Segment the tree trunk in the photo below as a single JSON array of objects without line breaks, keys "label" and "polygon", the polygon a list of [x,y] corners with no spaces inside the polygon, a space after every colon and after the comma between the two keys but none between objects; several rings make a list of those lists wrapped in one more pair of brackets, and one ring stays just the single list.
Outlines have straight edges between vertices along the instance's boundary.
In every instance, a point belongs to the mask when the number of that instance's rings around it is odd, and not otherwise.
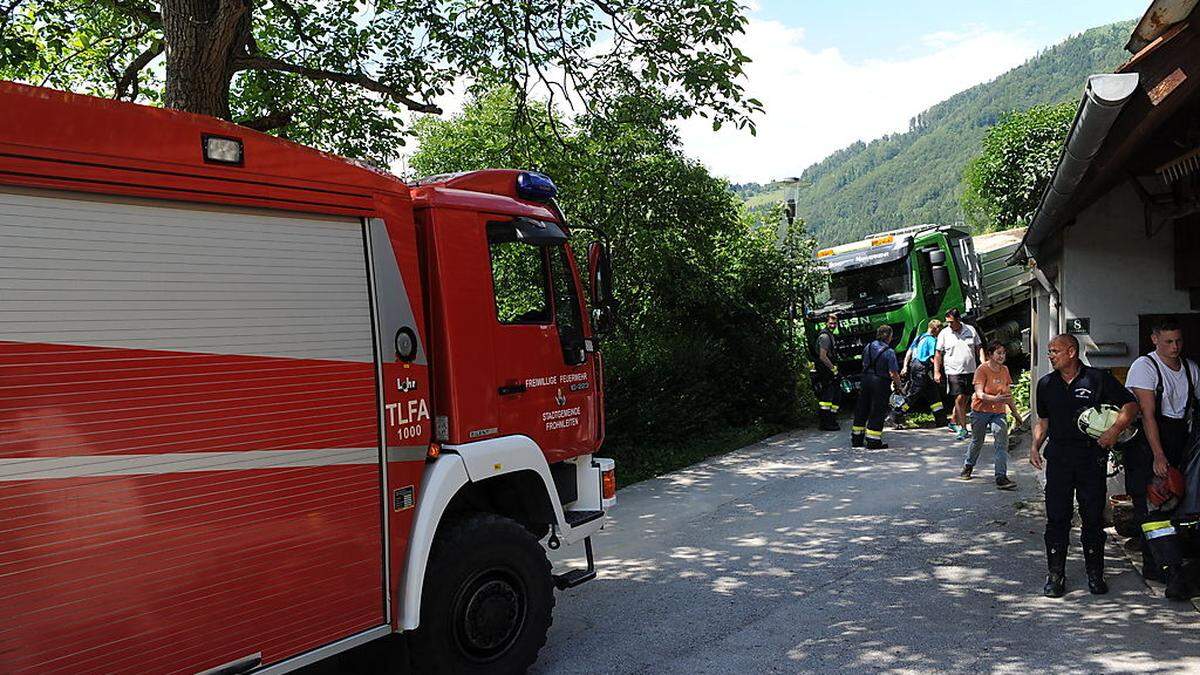
[{"label": "tree trunk", "polygon": [[170,108],[230,119],[229,93],[231,80],[235,71],[232,65],[236,50],[244,48],[249,29],[250,12],[243,0],[161,0],[164,41],[166,45],[166,81],[164,104]]}]

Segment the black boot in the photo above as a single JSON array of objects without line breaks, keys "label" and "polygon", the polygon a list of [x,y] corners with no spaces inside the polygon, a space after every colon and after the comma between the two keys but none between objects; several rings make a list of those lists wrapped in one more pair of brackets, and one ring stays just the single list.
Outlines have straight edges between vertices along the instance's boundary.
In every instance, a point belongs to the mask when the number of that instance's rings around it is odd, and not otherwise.
[{"label": "black boot", "polygon": [[1174,600],[1186,600],[1190,597],[1182,567],[1183,560],[1176,531],[1168,520],[1143,523],[1143,531],[1147,538],[1147,547],[1157,565],[1165,571],[1166,583],[1165,597]]},{"label": "black boot", "polygon": [[1067,550],[1065,543],[1047,547],[1047,553],[1048,575],[1043,591],[1044,596],[1052,598],[1061,598],[1065,593],[1065,569]]},{"label": "black boot", "polygon": [[819,413],[819,429],[823,431],[839,431],[840,427],[836,419],[836,414],[829,410],[821,410]]},{"label": "black boot", "polygon": [[851,435],[851,447],[856,448],[864,447],[865,431],[854,430]]},{"label": "black boot", "polygon": [[1168,565],[1166,568],[1166,582],[1165,597],[1171,600],[1184,601],[1189,600],[1191,596],[1191,592],[1181,565]]},{"label": "black boot", "polygon": [[1151,549],[1148,545],[1144,536],[1141,541],[1142,561],[1143,565],[1142,570],[1142,575],[1145,580],[1165,583],[1166,579],[1162,566],[1156,560]]},{"label": "black boot", "polygon": [[1093,594],[1105,594],[1109,591],[1104,575],[1104,550],[1098,547],[1093,549],[1084,548],[1085,566],[1089,591]]},{"label": "black boot", "polygon": [[868,449],[885,449],[889,448],[889,445],[881,440],[867,439],[865,447]]}]

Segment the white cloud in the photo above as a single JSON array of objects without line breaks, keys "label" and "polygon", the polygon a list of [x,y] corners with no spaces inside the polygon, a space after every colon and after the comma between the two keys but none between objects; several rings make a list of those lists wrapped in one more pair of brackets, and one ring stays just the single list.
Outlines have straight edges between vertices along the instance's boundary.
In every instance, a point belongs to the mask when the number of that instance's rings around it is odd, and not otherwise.
[{"label": "white cloud", "polygon": [[851,63],[836,49],[810,50],[803,45],[804,31],[778,22],[751,19],[741,47],[754,60],[747,68],[747,92],[763,102],[767,112],[757,117],[758,135],[754,138],[746,131],[727,129],[714,133],[708,120],[692,119],[681,124],[685,150],[705,163],[714,173],[738,182],[763,181],[794,175],[838,149],[859,140],[868,140],[907,129],[911,117],[953,94],[1001,74],[1036,54],[1037,46],[1018,36],[970,26],[961,31],[941,31],[921,37],[920,42],[934,51],[909,58]]}]

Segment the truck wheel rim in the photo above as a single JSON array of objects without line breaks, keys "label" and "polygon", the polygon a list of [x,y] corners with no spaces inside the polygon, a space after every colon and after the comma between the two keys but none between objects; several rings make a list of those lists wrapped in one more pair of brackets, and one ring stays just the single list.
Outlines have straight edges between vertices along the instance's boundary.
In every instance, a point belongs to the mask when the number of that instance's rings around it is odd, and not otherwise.
[{"label": "truck wheel rim", "polygon": [[491,569],[477,575],[462,587],[457,599],[454,613],[456,638],[463,653],[475,660],[486,661],[496,658],[505,652],[518,637],[525,622],[526,608],[525,588],[517,576],[504,569]]}]

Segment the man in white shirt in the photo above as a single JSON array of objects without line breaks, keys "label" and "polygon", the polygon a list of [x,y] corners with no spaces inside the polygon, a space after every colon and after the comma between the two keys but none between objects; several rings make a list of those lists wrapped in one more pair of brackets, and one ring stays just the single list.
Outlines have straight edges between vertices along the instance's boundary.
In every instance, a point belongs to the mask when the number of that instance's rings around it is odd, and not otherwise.
[{"label": "man in white shirt", "polygon": [[[1200,372],[1195,362],[1181,357],[1183,337],[1180,323],[1166,318],[1153,326],[1151,338],[1156,350],[1135,360],[1127,374],[1126,385],[1139,401],[1145,441],[1125,449],[1126,490],[1133,498],[1135,513],[1143,529],[1143,574],[1146,578],[1168,582],[1167,597],[1174,599],[1187,599],[1186,586],[1179,571],[1180,560],[1173,526],[1160,514],[1150,515],[1146,498],[1147,486],[1154,476],[1166,477],[1169,466],[1183,472],[1189,429],[1189,418],[1199,392]],[[1149,538],[1156,542],[1152,548]]]},{"label": "man in white shirt", "polygon": [[934,364],[934,375],[936,383],[946,382],[950,395],[954,400],[953,416],[949,428],[956,433],[956,440],[965,440],[968,436],[967,414],[970,397],[973,393],[973,376],[978,364],[977,355],[982,345],[982,340],[977,330],[972,326],[962,322],[960,311],[955,307],[946,312],[947,327],[938,334]]}]

